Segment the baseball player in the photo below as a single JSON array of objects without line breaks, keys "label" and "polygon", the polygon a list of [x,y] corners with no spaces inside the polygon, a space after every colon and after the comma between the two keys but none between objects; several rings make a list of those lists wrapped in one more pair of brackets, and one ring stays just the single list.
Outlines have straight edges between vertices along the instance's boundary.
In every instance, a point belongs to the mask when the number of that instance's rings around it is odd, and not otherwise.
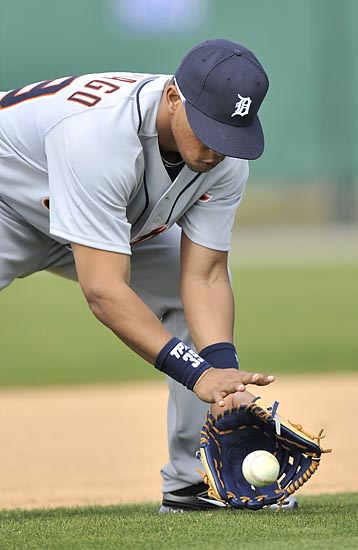
[{"label": "baseball player", "polygon": [[223,408],[229,396],[247,395],[246,384],[267,385],[273,381],[273,376],[240,371],[233,339],[234,309],[227,260],[235,214],[242,197],[248,175],[248,159],[256,159],[263,153],[263,134],[257,114],[268,88],[268,80],[264,70],[252,52],[243,46],[224,39],[215,39],[199,44],[185,56],[174,76],[110,72],[66,77],[30,85],[0,94],[0,290],[15,280],[42,270],[47,270],[78,281],[94,315],[139,355],[168,376],[169,390],[168,421],[169,461],[162,470],[164,496],[162,511],[214,508],[219,504],[205,500],[205,488],[197,471],[196,449],[208,402]]}]

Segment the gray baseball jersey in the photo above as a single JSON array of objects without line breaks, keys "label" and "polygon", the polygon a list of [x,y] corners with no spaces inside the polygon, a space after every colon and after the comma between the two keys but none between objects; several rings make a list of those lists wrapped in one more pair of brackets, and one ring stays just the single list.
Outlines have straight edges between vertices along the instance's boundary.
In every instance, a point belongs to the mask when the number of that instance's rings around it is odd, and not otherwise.
[{"label": "gray baseball jersey", "polygon": [[[49,268],[67,276],[76,277],[72,254],[63,244],[74,242],[101,249],[129,254],[133,252],[131,264],[131,284],[134,290],[156,314],[171,333],[175,334],[193,348],[181,304],[179,284],[180,262],[179,258],[180,236],[179,224],[193,241],[210,248],[228,251],[235,213],[243,192],[248,174],[248,161],[227,158],[207,174],[197,174],[184,165],[174,181],[169,177],[161,158],[156,127],[156,117],[163,90],[171,76],[115,73],[100,73],[43,82],[1,94],[0,125],[0,289],[9,284],[14,277],[27,275],[35,271]],[[198,435],[205,418],[207,405],[175,380],[169,379],[168,427],[169,461],[162,469],[163,491],[170,491],[201,481],[195,456],[198,445]]]},{"label": "gray baseball jersey", "polygon": [[156,125],[157,113],[163,90],[171,76],[111,72],[85,75],[37,83],[18,90],[0,94],[0,197],[33,226],[61,243],[73,242],[109,251],[130,254],[132,245],[164,232],[175,223],[181,226],[189,238],[200,245],[219,250],[229,250],[231,233],[236,210],[243,193],[248,174],[248,161],[239,159],[227,158],[208,173],[198,174],[185,166],[172,183],[160,155]]}]

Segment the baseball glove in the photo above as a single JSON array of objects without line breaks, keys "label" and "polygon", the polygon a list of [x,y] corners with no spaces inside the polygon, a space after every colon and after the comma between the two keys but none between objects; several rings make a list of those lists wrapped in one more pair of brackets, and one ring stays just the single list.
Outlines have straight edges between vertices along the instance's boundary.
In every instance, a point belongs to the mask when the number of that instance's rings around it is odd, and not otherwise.
[{"label": "baseball glove", "polygon": [[[273,504],[283,505],[284,500],[300,488],[317,471],[322,453],[332,451],[322,449],[320,442],[323,437],[323,429],[317,436],[313,436],[304,431],[301,425],[291,423],[277,414],[278,402],[274,403],[272,407],[266,407],[258,397],[254,402],[227,410],[215,417],[209,412],[201,433],[199,456],[206,472],[200,472],[209,488],[209,496],[218,500],[232,508],[257,510]],[[276,456],[280,465],[278,480],[270,485],[262,487],[254,487],[243,477],[242,464],[245,457],[254,450],[265,450]]]}]

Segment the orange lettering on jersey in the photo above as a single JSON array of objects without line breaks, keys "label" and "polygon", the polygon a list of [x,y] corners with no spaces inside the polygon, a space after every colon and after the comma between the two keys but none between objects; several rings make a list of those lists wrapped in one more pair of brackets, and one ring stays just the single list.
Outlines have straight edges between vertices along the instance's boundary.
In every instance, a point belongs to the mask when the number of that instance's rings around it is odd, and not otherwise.
[{"label": "orange lettering on jersey", "polygon": [[212,199],[212,195],[208,193],[204,193],[198,200],[200,202],[207,202],[211,200]]},{"label": "orange lettering on jersey", "polygon": [[[85,85],[86,88],[92,88],[90,89],[100,90],[107,94],[112,93],[119,90],[121,86],[113,84],[109,82],[108,83],[103,81],[104,80],[93,80]],[[108,88],[109,89],[104,89],[104,88]]]},{"label": "orange lettering on jersey", "polygon": [[84,105],[88,107],[92,107],[102,100],[102,98],[96,95],[85,92],[79,91],[72,94],[69,98],[68,96],[67,101],[73,101]]},{"label": "orange lettering on jersey", "polygon": [[166,225],[162,225],[152,230],[137,237],[132,241],[131,242],[132,246],[139,243],[157,236],[164,232],[169,227]]},{"label": "orange lettering on jersey", "polygon": [[138,79],[136,79],[120,76],[114,76],[110,77],[104,76],[103,78],[120,81],[122,82],[133,83],[137,82]]},{"label": "orange lettering on jersey", "polygon": [[[101,101],[102,99],[101,95],[98,95],[84,91],[79,90],[66,99],[69,101],[73,101],[79,103],[88,107],[92,107]],[[101,94],[107,94],[115,92],[119,90],[120,86],[110,82],[106,82],[101,79],[95,79],[83,85],[85,89],[86,88],[98,91]]]},{"label": "orange lettering on jersey", "polygon": [[50,206],[50,201],[49,197],[46,197],[42,199],[42,202],[41,200],[43,206],[48,210],[49,210]]}]

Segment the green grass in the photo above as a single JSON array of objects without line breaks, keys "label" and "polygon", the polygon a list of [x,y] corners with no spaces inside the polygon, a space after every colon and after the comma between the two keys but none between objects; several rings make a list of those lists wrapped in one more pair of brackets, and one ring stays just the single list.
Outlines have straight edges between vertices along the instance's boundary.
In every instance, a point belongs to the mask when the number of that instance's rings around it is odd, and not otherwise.
[{"label": "green grass", "polygon": [[298,511],[289,511],[282,513],[254,512],[236,512],[232,511],[158,515],[158,504],[142,506],[136,505],[47,510],[0,512],[0,546],[1,550],[44,549],[74,550],[109,549],[154,549],[172,550],[201,549],[281,550],[352,550],[358,547],[358,493],[299,497],[300,507]]},{"label": "green grass", "polygon": [[[329,371],[352,371],[357,369],[358,340],[356,334],[358,307],[358,264],[333,265],[255,266],[243,266],[232,270],[237,309],[236,337],[242,369],[258,370],[275,374],[286,373]],[[128,349],[107,329],[98,322],[90,312],[77,284],[46,274],[39,274],[14,283],[0,294],[0,386],[19,386],[86,383],[154,379],[163,376]]]}]

